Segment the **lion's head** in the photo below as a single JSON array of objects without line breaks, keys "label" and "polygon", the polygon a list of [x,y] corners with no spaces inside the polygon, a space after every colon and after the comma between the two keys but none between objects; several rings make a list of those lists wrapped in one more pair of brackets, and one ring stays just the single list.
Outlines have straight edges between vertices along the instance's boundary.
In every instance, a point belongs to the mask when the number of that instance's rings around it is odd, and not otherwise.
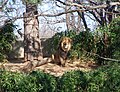
[{"label": "lion's head", "polygon": [[64,37],[60,39],[60,44],[59,44],[62,50],[66,52],[68,52],[71,48],[72,40],[68,37]]}]

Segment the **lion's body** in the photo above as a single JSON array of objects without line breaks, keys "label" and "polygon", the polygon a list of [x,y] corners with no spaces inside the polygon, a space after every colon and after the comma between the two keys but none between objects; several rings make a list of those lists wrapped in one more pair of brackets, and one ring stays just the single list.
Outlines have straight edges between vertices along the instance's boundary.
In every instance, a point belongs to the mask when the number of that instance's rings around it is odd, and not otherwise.
[{"label": "lion's body", "polygon": [[68,53],[71,48],[71,46],[72,40],[68,37],[63,37],[60,41],[58,45],[58,48],[55,54],[53,55],[52,56],[52,62],[63,66],[65,65]]}]

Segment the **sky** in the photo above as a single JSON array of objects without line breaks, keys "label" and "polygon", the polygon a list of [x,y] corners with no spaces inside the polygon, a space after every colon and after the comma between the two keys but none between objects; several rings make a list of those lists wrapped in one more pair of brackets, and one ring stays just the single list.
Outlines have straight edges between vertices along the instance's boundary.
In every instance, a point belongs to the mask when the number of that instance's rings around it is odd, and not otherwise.
[{"label": "sky", "polygon": [[[0,16],[2,15],[7,17],[0,17],[0,20],[1,21],[3,22],[0,22],[0,24],[2,27],[4,25],[4,21],[7,19],[10,19],[14,17],[19,17],[23,15],[23,12],[25,12],[25,7],[22,3],[21,0],[16,0],[15,4],[11,1],[13,0],[9,0],[6,6],[6,7],[11,8],[12,11],[8,13],[5,12],[6,10],[4,6],[4,11],[0,13]],[[23,19],[17,19],[14,23],[14,24],[19,26],[17,28],[15,31],[15,34],[19,36],[16,31],[16,30],[20,28],[22,28],[22,32],[24,29],[23,24],[24,26]],[[15,8],[15,9],[14,10],[14,8]]]},{"label": "sky", "polygon": [[[40,22],[39,27],[40,31],[43,31],[47,33],[45,34],[49,34],[48,33],[51,35],[52,35],[52,33],[48,32],[47,31],[53,30],[54,31],[57,32],[64,31],[68,28],[66,28],[66,23],[57,23],[57,24],[53,22],[57,19],[60,20],[66,17],[64,16],[66,15],[62,15],[58,17],[41,17],[40,15],[39,20],[39,24]],[[9,13],[9,16],[12,16],[8,18],[14,17],[18,16],[17,17],[23,16],[23,14],[25,11],[25,5],[22,4],[21,0],[16,0],[16,3],[14,4],[10,1],[12,0],[9,0],[8,4],[7,2],[7,7],[12,8],[16,8],[17,10],[18,11],[14,10],[14,11]],[[60,8],[56,7],[54,2],[50,3],[52,2],[49,2],[49,0],[44,0],[49,3],[45,4],[45,2],[42,3],[42,5],[38,5],[38,10],[40,14],[41,12],[44,13],[55,14],[53,13],[64,11]],[[96,22],[91,20],[88,16],[85,16],[85,17],[87,21],[88,26],[92,29],[91,30],[95,29],[96,23]],[[18,28],[16,29],[20,29],[22,28],[21,32],[23,33],[24,31],[24,26],[23,19],[17,19],[15,22],[16,25],[18,25]],[[47,20],[49,20],[52,22],[49,24],[47,24]],[[17,32],[15,30],[15,34],[19,36]],[[2,14],[3,13],[0,13],[0,17]],[[4,24],[2,23],[0,23],[0,24]],[[53,34],[55,33],[53,31]],[[3,15],[5,15],[4,13]]]}]

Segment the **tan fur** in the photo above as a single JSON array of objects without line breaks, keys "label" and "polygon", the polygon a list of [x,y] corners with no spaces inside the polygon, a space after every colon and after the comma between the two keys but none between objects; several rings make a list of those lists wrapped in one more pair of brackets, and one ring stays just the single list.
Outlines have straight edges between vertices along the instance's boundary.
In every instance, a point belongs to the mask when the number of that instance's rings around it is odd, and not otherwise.
[{"label": "tan fur", "polygon": [[66,61],[67,57],[67,55],[70,49],[71,49],[71,45],[72,41],[69,37],[63,37],[62,39],[61,37],[59,44],[58,43],[58,48],[55,54],[53,55],[52,56],[52,62],[60,65],[65,66]]}]

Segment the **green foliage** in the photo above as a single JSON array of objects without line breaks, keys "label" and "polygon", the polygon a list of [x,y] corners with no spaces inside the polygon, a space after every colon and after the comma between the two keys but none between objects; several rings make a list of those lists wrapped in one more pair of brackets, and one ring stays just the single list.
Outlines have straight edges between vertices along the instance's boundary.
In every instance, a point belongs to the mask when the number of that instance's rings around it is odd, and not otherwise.
[{"label": "green foliage", "polygon": [[[120,59],[120,47],[119,49],[120,45],[120,17],[119,17],[115,19],[110,23],[110,24],[103,27],[99,27],[95,32],[94,35],[95,33],[95,39],[97,39],[97,41],[95,41],[95,46],[93,46],[97,48],[95,48],[96,50],[96,54],[98,54],[100,56],[111,58],[120,60],[118,59]],[[100,64],[102,60],[103,61],[102,59],[98,59],[98,61]]]},{"label": "green foliage", "polygon": [[33,72],[29,74],[17,73],[18,72],[2,71],[1,69],[0,74],[0,92],[120,92],[120,72],[119,74],[120,68],[120,64],[116,63],[113,63],[113,64],[106,66],[104,66],[92,71],[86,72],[78,71],[80,70],[66,72],[63,76],[59,77],[55,77],[49,74],[44,73],[39,71],[33,71]]},{"label": "green foliage", "polygon": [[[45,73],[38,71],[33,71],[30,75],[36,79],[36,84],[39,86],[39,84],[42,88],[36,92],[40,91],[38,92],[55,92],[57,83],[56,80],[56,78],[55,77]],[[33,92],[32,90],[31,92]],[[40,87],[38,87],[38,88],[39,88]],[[35,92],[35,91],[34,90],[34,92]]]},{"label": "green foliage", "polygon": [[25,0],[25,2],[33,4],[38,4],[39,3],[40,5],[42,0]]},{"label": "green foliage", "polygon": [[111,65],[102,67],[99,69],[93,72],[90,72],[89,76],[91,77],[89,79],[88,92],[119,92],[120,90],[120,78],[119,80],[120,75],[119,73],[120,69],[120,65],[117,63],[112,63]]},{"label": "green foliage", "polygon": [[13,31],[14,31],[15,26],[12,24],[7,24],[3,26],[0,30],[0,61],[1,61],[5,58],[6,58],[8,53],[12,50],[12,43],[16,42],[15,41],[15,36]]},{"label": "green foliage", "polygon": [[18,73],[7,72],[3,72],[2,76],[1,77],[0,86],[2,91],[5,92],[36,92],[40,89],[42,88],[40,84],[39,83],[39,87],[36,83],[37,81],[35,80],[37,79],[31,76],[26,75]]},{"label": "green foliage", "polygon": [[3,92],[54,92],[56,89],[56,82],[55,77],[52,76],[44,73],[43,72],[35,71],[34,71],[30,74],[12,73],[14,72],[1,71],[0,73],[2,72],[1,76],[0,77],[1,81],[0,79],[0,90]]},{"label": "green foliage", "polygon": [[[99,39],[97,42],[96,46],[97,48],[97,54],[101,55],[100,56],[112,58],[117,59],[119,60],[120,58],[120,47],[119,49],[120,45],[120,17],[119,17],[115,19],[110,23],[110,24],[103,27],[100,27],[100,28],[96,30],[97,35],[97,39]],[[105,36],[106,33],[106,38]]]},{"label": "green foliage", "polygon": [[[93,52],[94,48],[94,38],[93,34],[88,31],[83,31],[81,32],[73,38],[73,47],[71,51],[73,50],[74,52],[74,50],[77,51],[78,55],[77,53],[78,57],[79,58],[87,53],[84,52],[88,51],[86,52]],[[72,51],[71,54],[72,56]]]},{"label": "green foliage", "polygon": [[[109,91],[110,92],[110,91],[115,92],[119,92],[120,90],[120,85],[119,87],[120,83],[120,72],[119,74],[120,68],[120,64],[116,63],[112,65],[110,66],[112,67],[106,67],[108,68],[104,70],[107,74],[107,81],[106,79],[104,86],[106,86],[102,89],[105,90],[107,91],[105,92]],[[101,70],[102,72],[102,69]]]},{"label": "green foliage", "polygon": [[[86,56],[86,58],[88,57],[92,58],[96,60],[98,64],[107,64],[103,62],[105,60],[98,58],[100,57],[98,57],[94,55],[93,57],[93,54],[96,54],[102,57],[112,58],[116,59],[120,59],[120,30],[119,32],[120,28],[120,19],[119,17],[117,18],[111,22],[112,23],[103,27],[99,27],[96,31],[92,32],[88,31],[82,31],[78,34],[77,35],[75,30],[72,30],[58,33],[56,34],[51,38],[46,41],[48,46],[46,46],[42,49],[46,49],[46,51],[49,51],[49,54],[54,53],[57,49],[59,40],[61,39],[59,38],[66,36],[71,38],[73,42],[72,43],[72,49],[70,51],[69,58],[73,59],[80,58],[83,56]],[[91,52],[92,54],[92,55],[90,54]]]},{"label": "green foliage", "polygon": [[60,79],[59,82],[59,90],[60,88],[59,92],[81,92],[85,90],[86,89],[86,85],[87,83],[85,73],[81,71],[73,71],[65,73]]},{"label": "green foliage", "polygon": [[115,19],[114,19],[109,26],[109,29],[111,33],[110,37],[111,41],[109,49],[111,50],[112,59],[113,58],[120,59],[120,17],[119,17]]},{"label": "green foliage", "polygon": [[107,75],[104,71],[100,71],[99,70],[92,72],[88,73],[88,83],[87,92],[103,92],[103,91],[106,92],[104,90],[102,91],[100,91],[104,88],[104,84],[107,79]]}]

